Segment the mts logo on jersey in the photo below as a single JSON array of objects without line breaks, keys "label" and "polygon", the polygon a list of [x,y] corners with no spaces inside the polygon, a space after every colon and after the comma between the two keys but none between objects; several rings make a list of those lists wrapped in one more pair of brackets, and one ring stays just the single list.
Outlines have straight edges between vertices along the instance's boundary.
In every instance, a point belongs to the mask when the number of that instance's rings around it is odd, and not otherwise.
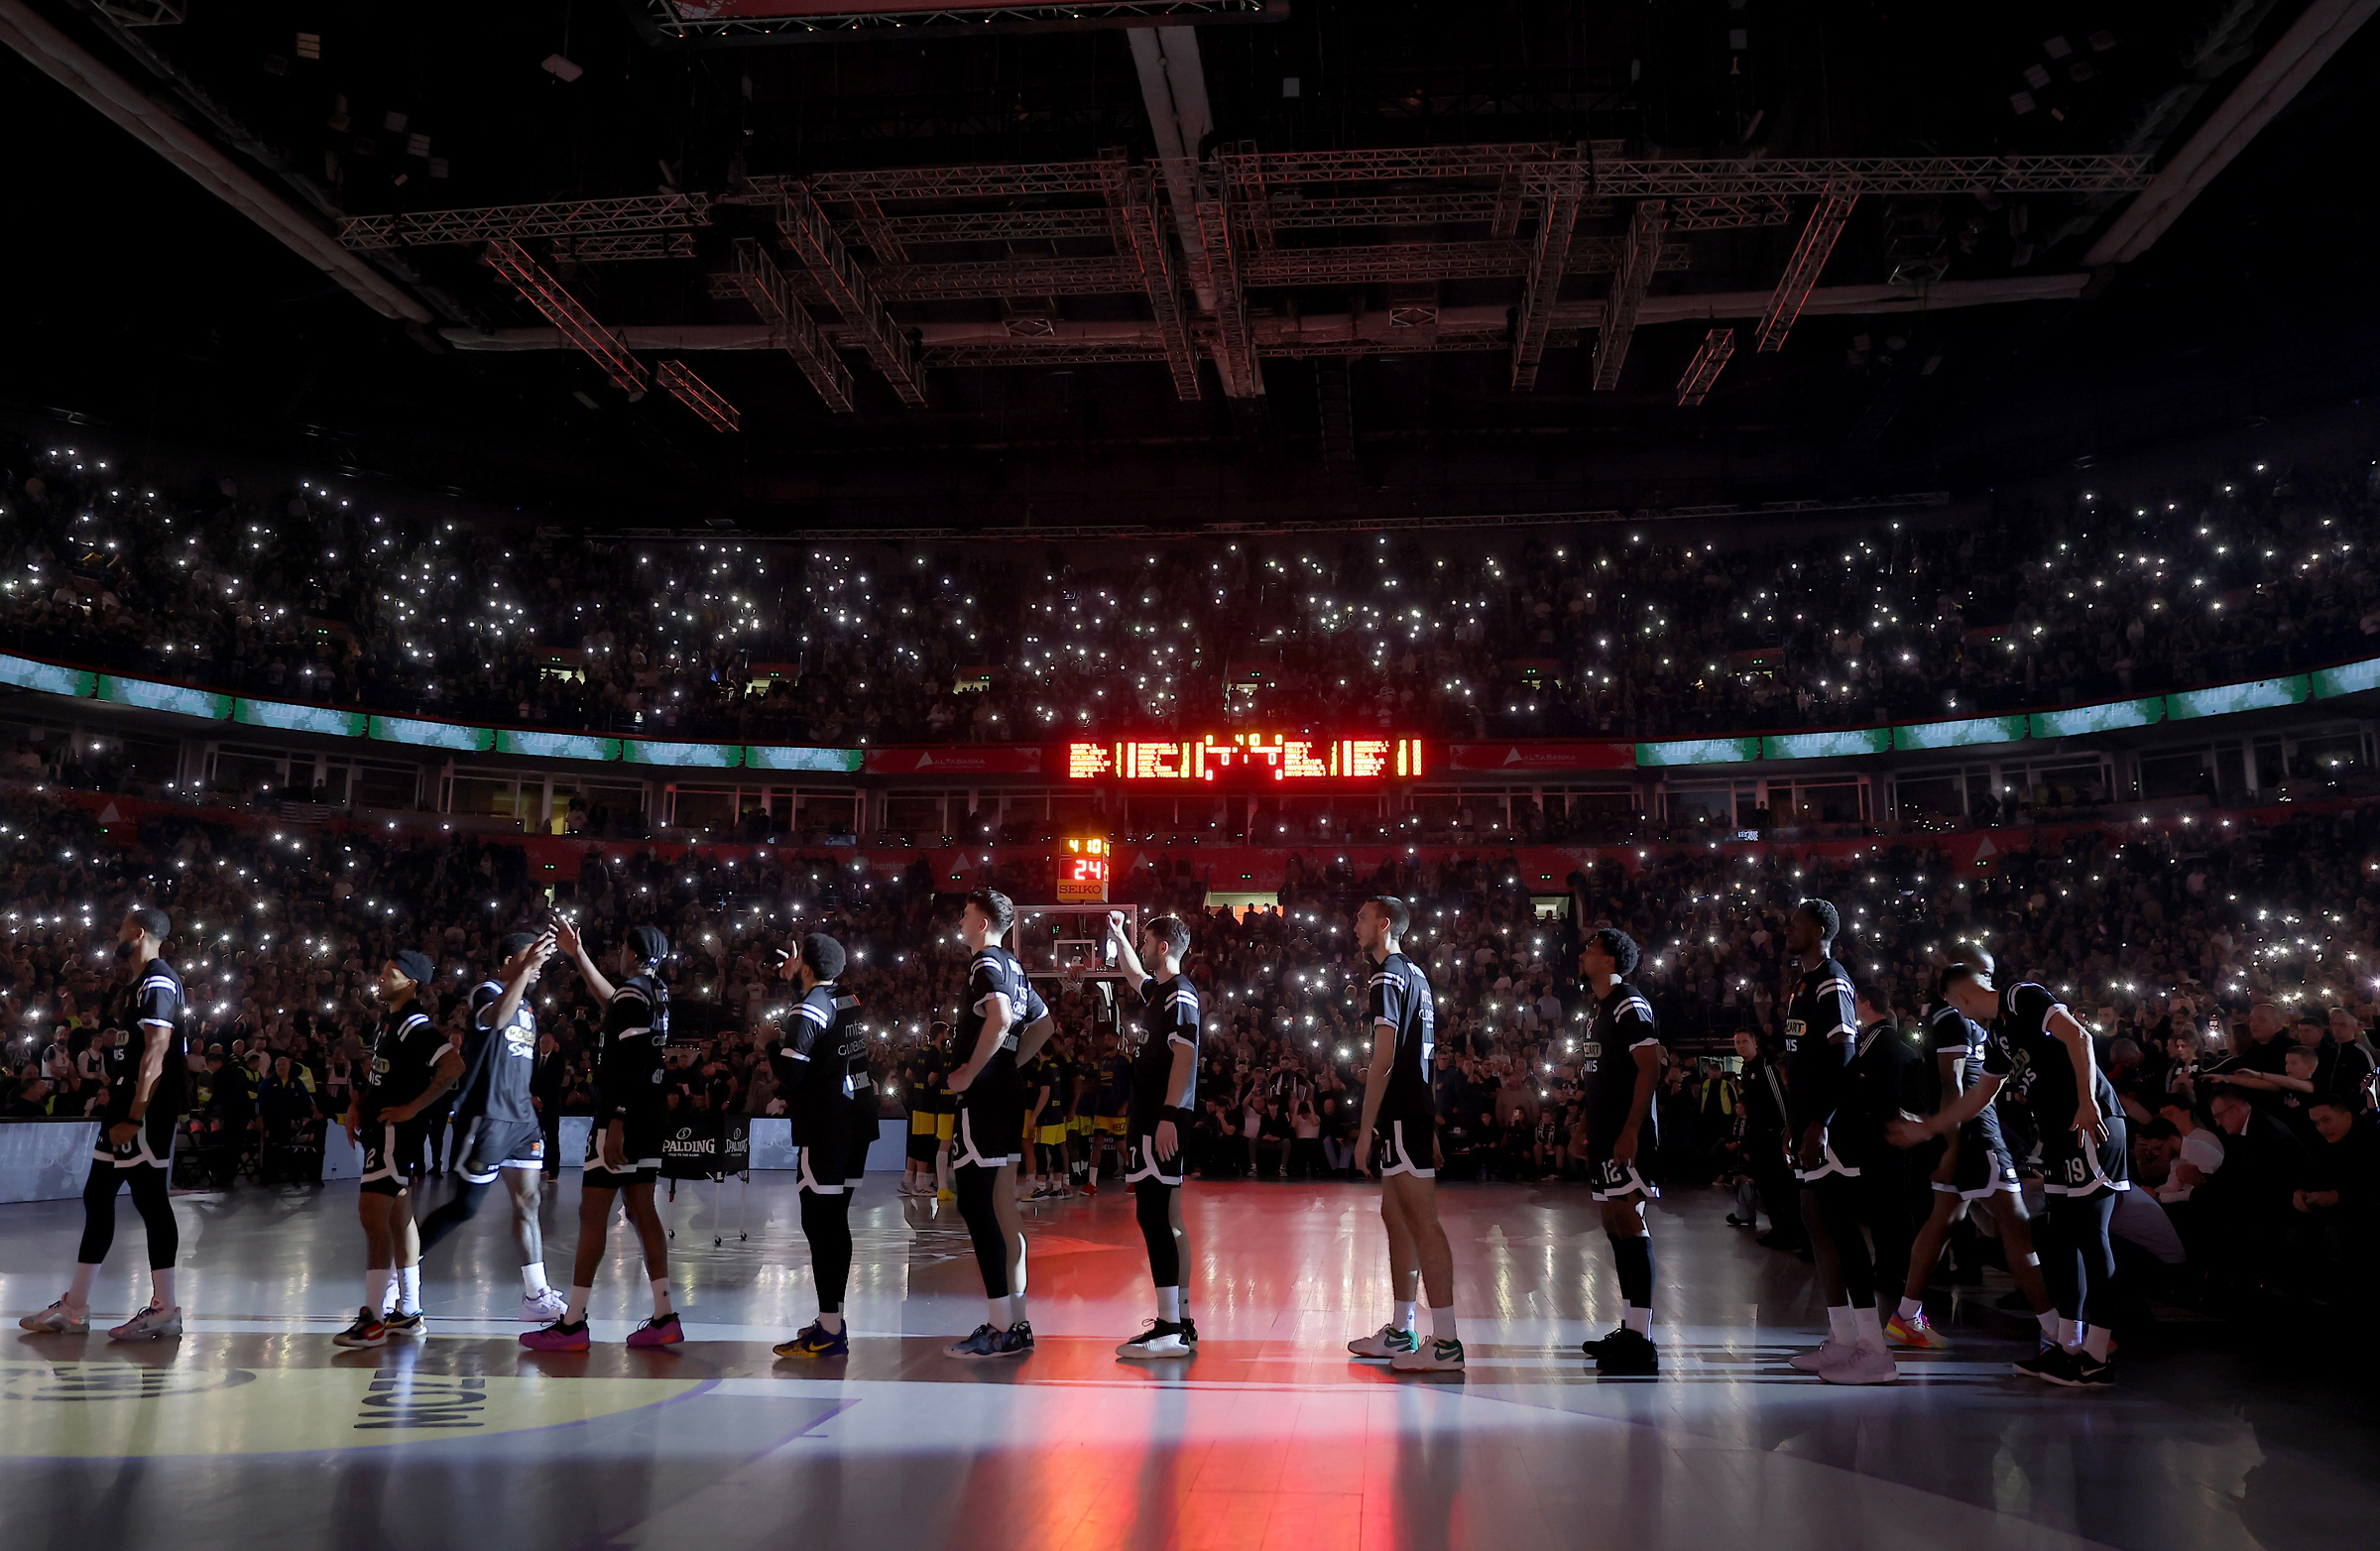
[{"label": "mts logo on jersey", "polygon": [[1789,1018],[1784,1021],[1784,1048],[1789,1054],[1797,1048],[1799,1039],[1806,1033],[1806,1024],[1803,1020]]}]

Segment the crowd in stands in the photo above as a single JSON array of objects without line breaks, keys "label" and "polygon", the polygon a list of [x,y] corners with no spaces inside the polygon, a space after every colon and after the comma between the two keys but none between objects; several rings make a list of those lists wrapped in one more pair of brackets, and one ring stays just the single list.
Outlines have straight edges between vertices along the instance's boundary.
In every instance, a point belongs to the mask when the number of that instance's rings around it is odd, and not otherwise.
[{"label": "crowd in stands", "polygon": [[[2323,1287],[2369,1260],[2377,1214],[2371,1036],[2380,991],[2380,803],[2347,803],[2268,827],[2083,828],[2041,850],[2008,849],[1980,871],[1956,869],[1931,844],[1880,845],[1857,857],[1682,847],[1569,879],[1570,905],[1541,915],[1515,862],[1490,852],[1417,852],[1368,870],[1292,856],[1277,907],[1215,906],[1190,866],[1157,867],[1122,881],[1127,898],[1186,917],[1206,1014],[1195,1155],[1206,1174],[1348,1171],[1370,1042],[1350,922],[1361,898],[1392,892],[1414,904],[1407,946],[1440,995],[1438,1085],[1450,1176],[1568,1180],[1581,1174],[1577,924],[1617,923],[1645,947],[1638,976],[1665,1032],[1659,1152],[1664,1176],[1685,1184],[1737,1177],[1759,1140],[1736,1060],[1776,1049],[1785,914],[1805,895],[1834,899],[1844,926],[1836,948],[1873,1006],[1914,1027],[1948,941],[1980,940],[2014,973],[2046,984],[2087,1020],[2133,1126],[2139,1180],[2117,1223],[2148,1284],[2216,1296],[2246,1280]],[[566,911],[599,946],[633,924],[660,924],[675,946],[672,1104],[691,1111],[767,1116],[775,1098],[755,1045],[786,999],[770,968],[788,931],[823,928],[842,938],[891,1100],[908,1104],[965,980],[948,880],[789,849],[767,860],[590,845],[573,876],[534,878],[520,849],[465,836],[376,838],[341,825],[277,828],[196,810],[160,814],[112,837],[83,811],[18,786],[0,823],[0,1015],[10,1033],[0,1112],[15,1118],[92,1113],[114,965],[103,947],[128,900],[168,908],[202,1067],[190,1145],[219,1172],[302,1173],[302,1134],[343,1111],[372,1013],[367,981],[399,947],[419,947],[437,961],[439,1014],[454,1026],[500,933]],[[585,1110],[594,1005],[572,974],[556,965],[533,995],[546,1043],[537,1092],[549,1114]],[[1053,981],[1061,1052],[1088,1074],[1116,1053],[1115,1019],[1093,980]],[[1059,921],[1024,920],[1014,944],[1029,965],[1058,963]],[[1047,883],[1012,865],[963,881],[1042,897]]]},{"label": "crowd in stands", "polygon": [[1994,498],[1988,512],[1862,522],[1834,532],[1543,530],[1487,539],[1369,536],[1178,546],[812,546],[796,543],[550,538],[528,525],[395,517],[312,480],[275,491],[144,480],[93,447],[0,441],[0,648],[253,695],[504,725],[834,745],[955,741],[1029,742],[1089,729],[1329,725],[1447,737],[1542,735],[1641,739],[1913,721],[2128,697],[2301,669],[2380,652],[2380,581],[2360,544],[2374,506],[2364,482],[2276,467],[2137,505],[2087,490],[2054,509],[2030,498]]}]

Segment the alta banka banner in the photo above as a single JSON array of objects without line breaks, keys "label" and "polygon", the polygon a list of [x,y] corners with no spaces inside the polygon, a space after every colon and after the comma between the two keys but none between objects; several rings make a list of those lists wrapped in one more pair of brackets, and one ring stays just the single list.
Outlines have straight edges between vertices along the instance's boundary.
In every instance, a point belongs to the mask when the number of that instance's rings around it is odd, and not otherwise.
[{"label": "alta banka banner", "polygon": [[1043,749],[1039,746],[962,745],[949,747],[870,749],[866,755],[866,772],[870,775],[952,776],[999,775],[1039,775],[1043,768]]},{"label": "alta banka banner", "polygon": [[1444,746],[1443,768],[1451,771],[1525,774],[1634,769],[1635,757],[1633,744],[1542,741],[1516,741],[1500,743],[1461,743]]}]

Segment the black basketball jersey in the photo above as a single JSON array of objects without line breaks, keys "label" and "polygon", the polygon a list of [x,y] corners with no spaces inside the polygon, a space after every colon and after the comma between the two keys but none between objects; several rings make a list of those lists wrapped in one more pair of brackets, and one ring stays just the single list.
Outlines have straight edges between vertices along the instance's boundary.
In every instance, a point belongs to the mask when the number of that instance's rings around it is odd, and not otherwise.
[{"label": "black basketball jersey", "polygon": [[536,1020],[526,993],[505,1024],[494,1028],[483,1027],[482,1017],[504,999],[504,984],[492,978],[475,987],[470,997],[464,1043],[465,1066],[454,1111],[459,1121],[479,1117],[502,1122],[529,1122],[537,1118],[530,1097],[536,1047]]},{"label": "black basketball jersey", "polygon": [[1186,1048],[1192,1063],[1191,1094],[1180,1101],[1183,1107],[1194,1106],[1201,1019],[1197,989],[1185,974],[1165,981],[1145,978],[1139,989],[1145,1003],[1140,1014],[1141,1040],[1133,1059],[1130,1121],[1134,1132],[1152,1132],[1172,1100],[1169,1089],[1175,1049]]},{"label": "black basketball jersey", "polygon": [[358,1090],[359,1109],[366,1117],[378,1116],[382,1111],[412,1102],[428,1087],[438,1060],[449,1044],[416,1001],[410,1001],[403,1007],[384,1011],[375,1034],[369,1070]]},{"label": "black basketball jersey", "polygon": [[668,1002],[666,988],[650,976],[638,975],[618,985],[597,1035],[595,1082],[598,1093],[597,1125],[601,1128],[616,1119],[635,1124],[659,1124],[665,1109],[663,1053],[668,1042]]},{"label": "black basketball jersey", "polygon": [[106,1051],[107,1121],[110,1126],[127,1120],[137,1092],[140,1069],[153,1040],[164,1042],[163,1070],[147,1104],[150,1113],[178,1117],[186,1105],[188,1086],[186,1057],[183,1048],[184,990],[178,970],[162,956],[145,962],[126,998],[119,1020],[127,1032],[127,1039]]},{"label": "black basketball jersey", "polygon": [[1395,1055],[1379,1111],[1379,1119],[1435,1119],[1436,1109],[1432,1085],[1435,1038],[1434,999],[1426,976],[1418,965],[1400,952],[1392,952],[1376,967],[1369,984],[1369,1014],[1372,1024],[1389,1024],[1395,1032]]},{"label": "black basketball jersey", "polygon": [[1947,1002],[1937,1005],[1928,1015],[1925,1026],[1927,1043],[1936,1057],[1951,1055],[1961,1057],[1964,1062],[1960,1092],[1971,1089],[1982,1075],[1987,1030]]},{"label": "black basketball jersey", "polygon": [[[2000,993],[2000,1010],[1991,1026],[1985,1052],[1984,1069],[2016,1087],[2018,1100],[2029,1110],[2046,1136],[2071,1127],[2080,1102],[2073,1061],[2063,1041],[2046,1029],[2047,1018],[2065,1006],[2045,988],[2029,981],[2009,987]],[[2101,1117],[2120,1115],[2111,1082],[2094,1064],[2094,1094]]]},{"label": "black basketball jersey", "polygon": [[785,1100],[794,1143],[804,1145],[837,1132],[861,1103],[874,1108],[875,1094],[863,1036],[855,1014],[860,1002],[833,982],[821,982],[808,991],[787,1020],[771,1060]]},{"label": "black basketball jersey", "polygon": [[1788,1006],[1784,1027],[1785,1067],[1795,1132],[1829,1119],[1843,1099],[1846,1072],[1854,1056],[1857,1031],[1854,988],[1845,968],[1831,957],[1801,975]]},{"label": "black basketball jersey", "polygon": [[1008,1008],[1012,1017],[993,1055],[961,1098],[963,1108],[990,1103],[997,1092],[1021,1115],[1025,1101],[1014,1055],[1022,1032],[1047,1014],[1047,1008],[1032,987],[1021,962],[1005,948],[994,944],[975,955],[970,966],[968,1007],[975,1019],[958,1043],[961,1061],[973,1060],[996,1005]]},{"label": "black basketball jersey", "polygon": [[[1607,1144],[1625,1128],[1632,1108],[1637,1076],[1636,1049],[1660,1044],[1652,1008],[1638,989],[1622,980],[1607,995],[1598,999],[1582,1051],[1581,1073],[1585,1083],[1586,1116],[1590,1140]],[[1647,1155],[1657,1133],[1658,1104],[1649,1107],[1640,1131],[1640,1149]]]}]

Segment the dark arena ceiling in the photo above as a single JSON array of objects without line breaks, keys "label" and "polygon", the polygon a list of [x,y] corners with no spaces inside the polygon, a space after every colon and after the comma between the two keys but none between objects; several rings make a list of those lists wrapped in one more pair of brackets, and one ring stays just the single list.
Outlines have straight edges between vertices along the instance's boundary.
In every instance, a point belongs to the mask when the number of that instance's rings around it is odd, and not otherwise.
[{"label": "dark arena ceiling", "polygon": [[2017,0],[1988,7],[1726,0],[1183,0],[941,6],[829,0],[559,0],[455,10],[353,0],[0,0],[0,115],[11,140],[13,320],[0,400],[191,445],[312,460],[501,499],[569,525],[750,532],[1250,525],[1864,499],[1973,488],[2339,403],[2372,387],[2380,318],[2364,276],[2376,220],[2352,171],[2380,128],[2373,0]]}]

